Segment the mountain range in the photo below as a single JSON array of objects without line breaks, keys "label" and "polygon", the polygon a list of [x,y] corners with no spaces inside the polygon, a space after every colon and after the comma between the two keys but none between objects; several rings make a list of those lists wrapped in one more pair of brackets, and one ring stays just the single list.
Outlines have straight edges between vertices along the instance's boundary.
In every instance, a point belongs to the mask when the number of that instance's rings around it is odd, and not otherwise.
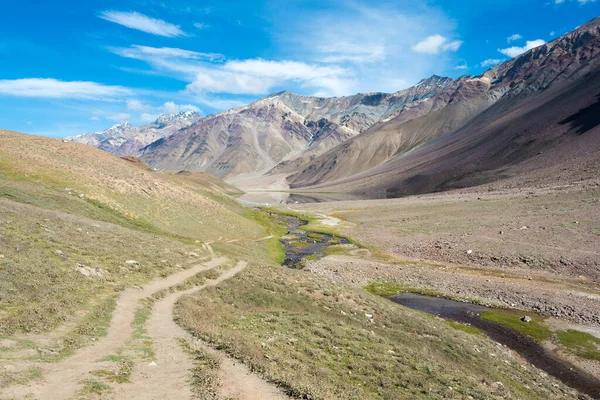
[{"label": "mountain range", "polygon": [[[600,18],[596,18],[572,32],[494,67],[478,76],[465,76],[455,79],[433,76],[407,89],[394,93],[372,93],[333,98],[300,96],[287,91],[274,94],[248,105],[203,118],[189,113],[180,121],[162,125],[158,122],[137,128],[127,124],[118,124],[103,132],[82,135],[71,139],[98,147],[118,155],[134,155],[156,169],[199,171],[206,172],[243,186],[253,181],[283,182],[293,189],[350,192],[384,192],[394,195],[421,193],[482,184],[501,179],[520,177],[535,182],[563,176],[567,179],[581,179],[598,159],[600,111]],[[565,173],[557,164],[558,160],[571,163],[570,173]]]},{"label": "mountain range", "polygon": [[137,127],[132,126],[129,122],[121,122],[112,126],[104,131],[87,133],[76,136],[65,138],[68,140],[93,146],[119,156],[136,155],[140,149],[164,137],[172,134],[180,129],[188,127],[201,118],[200,113],[189,111],[184,111],[177,113],[169,113],[159,116],[155,122]]}]

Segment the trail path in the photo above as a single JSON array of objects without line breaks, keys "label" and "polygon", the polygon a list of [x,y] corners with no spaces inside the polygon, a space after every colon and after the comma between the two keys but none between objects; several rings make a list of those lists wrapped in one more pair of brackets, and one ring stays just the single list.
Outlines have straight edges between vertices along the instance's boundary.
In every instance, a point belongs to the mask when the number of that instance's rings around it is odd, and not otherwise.
[{"label": "trail path", "polygon": [[[102,368],[108,362],[100,362],[105,357],[118,351],[133,334],[132,322],[141,299],[151,296],[155,292],[174,286],[203,271],[215,268],[225,262],[228,258],[220,257],[156,281],[152,282],[141,289],[130,288],[124,291],[119,298],[106,336],[100,339],[96,343],[57,363],[39,364],[43,371],[43,377],[41,381],[8,388],[0,395],[0,399],[20,399],[61,400],[73,398],[82,387],[82,382],[91,377],[90,372]],[[219,283],[234,276],[246,267],[246,262],[239,262],[235,268],[226,271],[218,278],[202,286],[171,294],[157,302],[147,323],[148,334],[154,338],[158,365],[151,370],[137,366],[134,371],[132,384],[123,384],[116,386],[116,399],[161,399],[174,398],[183,399],[193,397],[189,385],[189,370],[193,366],[188,356],[179,346],[178,339],[189,335],[173,321],[173,305],[180,297]],[[227,373],[221,373],[223,380],[223,387],[228,388],[231,384],[238,385],[231,393],[241,393],[239,399],[277,399],[286,397],[270,395],[279,393],[278,389],[248,372],[247,367],[235,362],[215,351],[222,361],[222,366]]]},{"label": "trail path", "polygon": [[[189,383],[189,370],[193,368],[193,363],[180,345],[178,339],[183,338],[193,340],[187,332],[174,322],[173,315],[173,308],[179,298],[217,284],[234,276],[246,267],[246,262],[240,260],[234,268],[226,271],[218,278],[210,281],[204,285],[184,291],[173,293],[156,303],[146,325],[148,335],[153,338],[156,351],[155,361],[157,365],[152,367],[147,363],[137,365],[132,375],[131,384],[124,384],[117,387],[117,399],[147,399],[151,400],[178,399],[188,399],[193,396]],[[278,399],[287,398],[274,386],[251,374],[243,364],[237,363],[204,345],[196,343],[195,346],[201,346],[205,351],[209,351],[220,360],[222,370],[220,374],[222,394],[225,398],[233,397],[237,399]]]}]

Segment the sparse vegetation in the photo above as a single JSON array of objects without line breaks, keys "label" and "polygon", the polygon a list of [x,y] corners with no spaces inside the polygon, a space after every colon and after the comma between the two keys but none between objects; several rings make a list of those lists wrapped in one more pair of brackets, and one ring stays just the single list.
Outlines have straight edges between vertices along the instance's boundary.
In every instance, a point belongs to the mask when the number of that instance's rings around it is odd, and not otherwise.
[{"label": "sparse vegetation", "polygon": [[403,285],[390,281],[381,281],[377,282],[372,282],[367,285],[365,289],[370,293],[380,296],[386,297],[391,296],[398,294],[402,292],[407,292],[424,295],[438,297],[444,297],[441,293],[431,290],[419,288],[410,287]]},{"label": "sparse vegetation", "polygon": [[[178,320],[199,337],[247,364],[267,379],[282,385],[291,394],[298,397],[310,394],[314,399],[393,398],[434,398],[448,396],[452,393],[477,398],[488,398],[490,387],[484,382],[501,381],[503,386],[494,389],[494,396],[512,396],[520,398],[559,398],[564,395],[560,389],[549,386],[525,386],[522,382],[540,378],[535,369],[512,366],[514,359],[489,356],[495,346],[484,336],[464,334],[438,320],[395,305],[387,300],[360,290],[333,283],[327,279],[300,271],[255,264],[221,285],[181,299],[176,309]],[[478,353],[472,349],[475,342],[480,349],[489,349]],[[372,313],[373,319],[364,315]]]},{"label": "sparse vegetation", "polygon": [[600,361],[600,339],[588,333],[575,330],[559,331],[558,336],[559,343],[565,347],[571,352],[580,357],[591,360]]},{"label": "sparse vegetation", "polygon": [[194,364],[191,381],[192,389],[197,398],[204,400],[212,400],[219,399],[218,390],[220,383],[218,377],[218,373],[220,365],[219,361],[203,349],[192,345],[186,339],[181,339],[180,344],[192,357]]},{"label": "sparse vegetation", "polygon": [[444,323],[455,329],[471,334],[479,335],[483,335],[484,334],[481,330],[470,325],[468,325],[449,320],[445,320]]}]

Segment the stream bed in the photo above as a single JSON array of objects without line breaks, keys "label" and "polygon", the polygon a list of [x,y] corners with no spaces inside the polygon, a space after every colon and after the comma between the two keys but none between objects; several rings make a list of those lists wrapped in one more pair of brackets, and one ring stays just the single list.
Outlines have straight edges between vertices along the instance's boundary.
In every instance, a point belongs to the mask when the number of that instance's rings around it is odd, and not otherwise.
[{"label": "stream bed", "polygon": [[282,265],[291,268],[303,269],[305,260],[314,260],[326,256],[326,249],[333,246],[352,246],[352,244],[348,239],[328,234],[307,232],[299,228],[309,223],[294,216],[278,215],[278,223],[285,225],[288,229],[287,235],[283,236],[280,241],[285,247],[285,259]]},{"label": "stream bed", "polygon": [[562,381],[569,386],[596,399],[600,399],[600,381],[590,374],[578,368],[560,357],[554,352],[543,347],[532,338],[521,334],[500,324],[483,319],[480,315],[485,311],[495,309],[474,304],[435,297],[403,292],[397,295],[389,297],[391,301],[409,308],[429,313],[445,319],[467,324],[477,328],[484,332],[493,340],[513,350],[530,363]]},{"label": "stream bed", "polygon": [[[416,310],[422,311],[445,319],[467,324],[479,329],[495,341],[514,351],[531,364],[562,381],[569,386],[596,399],[600,399],[600,381],[590,374],[578,368],[554,352],[543,347],[532,338],[496,323],[479,317],[483,311],[495,309],[474,304],[435,297],[404,292],[387,298],[397,304]],[[347,239],[333,235],[307,232],[299,228],[309,223],[296,217],[276,214],[279,223],[288,227],[288,234],[282,237],[281,242],[285,247],[285,258],[283,265],[289,268],[303,268],[305,261],[318,259],[327,255],[326,249],[334,246],[339,247],[357,248]]]},{"label": "stream bed", "polygon": [[[554,352],[543,347],[532,338],[501,325],[484,319],[480,316],[482,312],[493,308],[441,298],[410,293],[401,293],[387,298],[393,302],[412,309],[422,311],[446,319],[474,326],[484,332],[493,340],[514,351],[534,366],[559,379],[567,385],[595,399],[600,399],[600,381],[590,374],[578,368]],[[357,248],[348,239],[333,235],[308,232],[299,228],[309,223],[296,217],[279,214],[273,214],[278,218],[277,222],[287,227],[288,233],[280,239],[285,247],[285,258],[283,265],[289,268],[303,268],[305,261],[318,259],[327,255],[327,249],[334,246],[338,248]]]}]

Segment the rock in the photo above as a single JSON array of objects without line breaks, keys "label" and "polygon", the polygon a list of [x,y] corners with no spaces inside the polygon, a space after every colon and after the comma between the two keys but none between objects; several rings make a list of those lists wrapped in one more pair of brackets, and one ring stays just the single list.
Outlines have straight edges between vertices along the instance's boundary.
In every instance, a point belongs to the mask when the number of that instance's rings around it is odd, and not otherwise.
[{"label": "rock", "polygon": [[187,254],[191,257],[198,257],[200,256],[196,253],[194,252],[190,252]]},{"label": "rock", "polygon": [[147,365],[151,367],[156,367],[157,365],[158,364],[154,361],[151,362]]},{"label": "rock", "polygon": [[532,318],[528,316],[523,316],[521,319],[522,322],[524,322],[528,323],[532,321]]},{"label": "rock", "polygon": [[519,228],[519,230],[526,230],[530,228],[527,226],[521,226],[523,227]]},{"label": "rock", "polygon": [[365,314],[365,315],[368,319],[372,319],[373,317],[373,315],[371,314],[367,314],[369,313]]},{"label": "rock", "polygon": [[84,194],[80,194],[79,197],[79,198],[83,199],[85,197]]},{"label": "rock", "polygon": [[139,265],[139,262],[135,260],[128,260],[124,262],[128,265]]},{"label": "rock", "polygon": [[62,257],[64,256],[64,253],[60,250],[56,250],[55,253],[57,256]]},{"label": "rock", "polygon": [[4,259],[6,257],[2,254],[0,254],[0,259]]},{"label": "rock", "polygon": [[467,255],[471,255],[473,252],[473,251],[469,249],[469,250],[466,251]]},{"label": "rock", "polygon": [[76,269],[78,272],[87,277],[103,277],[104,274],[101,268],[102,267],[91,268],[81,264],[77,264]]}]

